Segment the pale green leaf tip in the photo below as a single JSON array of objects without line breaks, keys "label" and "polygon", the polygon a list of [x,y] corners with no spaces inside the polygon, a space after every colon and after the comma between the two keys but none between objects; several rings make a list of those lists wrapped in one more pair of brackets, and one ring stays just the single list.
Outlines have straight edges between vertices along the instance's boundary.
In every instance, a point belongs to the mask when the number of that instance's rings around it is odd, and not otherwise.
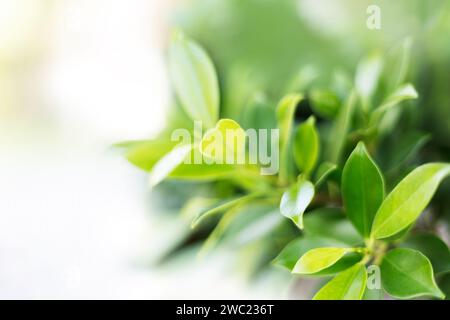
[{"label": "pale green leaf tip", "polygon": [[439,289],[438,290],[436,297],[443,300],[444,298],[445,300],[446,295]]},{"label": "pale green leaf tip", "polygon": [[291,93],[284,96],[281,102],[281,104],[287,103],[288,101],[291,103],[297,104],[303,99],[303,95],[299,93]]},{"label": "pale green leaf tip", "polygon": [[314,115],[312,115],[307,119],[307,123],[314,126],[316,122],[316,119]]},{"label": "pale green leaf tip", "polygon": [[296,216],[293,217],[292,220],[297,227],[301,230],[305,229],[304,228],[303,221],[302,213],[302,215]]},{"label": "pale green leaf tip", "polygon": [[367,150],[365,145],[363,141],[359,141],[355,149],[356,150],[359,152],[366,152]]},{"label": "pale green leaf tip", "polygon": [[191,222],[190,227],[192,229],[194,229],[198,224],[199,220],[200,219],[196,218]]},{"label": "pale green leaf tip", "polygon": [[411,83],[408,83],[405,88],[406,89],[407,89],[409,94],[411,98],[411,99],[415,99],[418,98],[418,93],[415,88]]}]

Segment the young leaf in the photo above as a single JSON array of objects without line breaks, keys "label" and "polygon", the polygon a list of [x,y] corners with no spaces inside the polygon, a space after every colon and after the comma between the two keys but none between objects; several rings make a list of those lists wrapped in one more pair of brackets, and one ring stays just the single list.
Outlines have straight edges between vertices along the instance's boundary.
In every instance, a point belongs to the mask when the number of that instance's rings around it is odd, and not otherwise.
[{"label": "young leaf", "polygon": [[280,210],[281,214],[289,218],[301,229],[303,229],[303,213],[310,203],[314,196],[314,185],[310,182],[301,177],[298,182],[283,194],[281,199],[280,206]]},{"label": "young leaf", "polygon": [[335,277],[324,286],[320,290],[313,298],[315,300],[361,300],[366,286],[367,278],[365,266],[361,264],[357,264],[352,267],[342,272]]},{"label": "young leaf", "polygon": [[339,111],[338,115],[334,124],[331,130],[330,139],[326,142],[328,143],[327,150],[327,158],[330,162],[335,163],[339,163],[340,157],[347,138],[347,134],[350,127],[356,101],[356,95],[353,89],[347,99]]},{"label": "young leaf", "polygon": [[377,125],[378,122],[381,118],[383,114],[394,106],[406,100],[416,99],[419,96],[413,85],[408,83],[399,87],[399,88],[390,95],[388,97],[375,111],[371,114],[370,123],[373,126]]},{"label": "young leaf", "polygon": [[316,189],[324,182],[325,182],[329,175],[337,169],[337,165],[329,162],[323,162],[318,168],[315,174],[315,183]]},{"label": "young leaf", "polygon": [[400,246],[417,250],[421,252],[428,257],[433,267],[434,272],[438,273],[450,271],[450,251],[446,243],[439,238],[435,235],[430,233],[425,233],[421,234],[417,234],[410,237],[404,242]]},{"label": "young leaf", "polygon": [[149,183],[151,187],[154,187],[167,177],[180,163],[184,161],[191,151],[193,147],[192,145],[182,145],[175,148],[167,154],[155,164],[149,176]]},{"label": "young leaf", "polygon": [[279,266],[286,268],[290,271],[294,268],[295,265],[302,255],[312,249],[321,247],[341,245],[341,243],[320,236],[308,235],[294,240],[287,244],[279,254],[273,261],[272,263]]},{"label": "young leaf", "polygon": [[280,134],[281,146],[286,145],[286,143],[289,138],[292,129],[293,123],[293,119],[296,107],[303,98],[303,96],[299,94],[291,94],[284,97],[279,103],[276,110],[277,119],[278,123],[278,127],[280,130]]},{"label": "young leaf", "polygon": [[289,149],[289,145],[292,128],[293,124],[293,120],[296,107],[303,98],[303,96],[298,94],[291,94],[284,97],[279,103],[276,110],[276,114],[278,125],[280,132],[280,170],[279,175],[281,183],[286,183],[289,179],[289,175],[291,168],[290,158],[291,154]]},{"label": "young leaf", "polygon": [[371,233],[372,237],[378,239],[386,238],[395,234],[402,230],[414,222],[428,204],[440,183],[450,172],[450,164],[442,163],[429,163],[421,166],[415,169],[403,179],[385,199],[378,210],[375,217]]},{"label": "young leaf", "polygon": [[377,113],[379,112],[383,112],[388,109],[397,104],[406,100],[415,99],[419,96],[413,85],[409,83],[406,84],[401,86],[388,97],[376,111]]},{"label": "young leaf", "polygon": [[204,155],[212,159],[214,159],[215,163],[222,164],[226,163],[229,164],[235,164],[239,163],[243,164],[245,161],[244,155],[245,151],[245,140],[246,138],[245,133],[238,123],[230,119],[222,119],[217,122],[215,127],[206,132],[200,144],[200,152]]},{"label": "young leaf", "polygon": [[313,249],[305,253],[298,261],[294,267],[292,271],[293,273],[306,274],[312,274],[320,271],[329,267],[333,265],[343,257],[347,253],[352,251],[352,248],[335,248],[321,248]]},{"label": "young leaf", "polygon": [[361,141],[349,157],[343,170],[342,179],[342,195],[346,209],[347,215],[356,228],[363,236],[368,237],[370,233],[371,228],[374,217],[384,197],[384,183],[382,175],[375,163],[368,153],[363,143]]},{"label": "young leaf", "polygon": [[425,295],[428,295],[443,299],[444,295],[437,286],[434,279],[432,266],[428,258],[418,251],[404,248],[400,248],[389,251],[384,257],[381,264],[381,276],[383,287],[388,294],[396,298],[407,299]]},{"label": "young leaf", "polygon": [[333,91],[327,90],[313,90],[310,95],[310,99],[312,103],[311,105],[314,112],[321,116],[325,118],[333,119],[337,114],[339,109],[340,103],[339,99]]},{"label": "young leaf", "polygon": [[213,127],[218,118],[219,110],[219,92],[217,76],[212,62],[206,52],[196,43],[184,35],[180,32],[175,32],[170,45],[168,53],[168,63],[170,75],[178,98],[187,114],[194,120],[202,121],[207,128]]},{"label": "young leaf", "polygon": [[315,127],[315,118],[312,116],[304,123],[298,126],[295,136],[294,145],[294,158],[298,168],[302,173],[309,174],[313,170],[316,164],[319,154],[320,146],[320,142],[319,137],[317,131]]}]

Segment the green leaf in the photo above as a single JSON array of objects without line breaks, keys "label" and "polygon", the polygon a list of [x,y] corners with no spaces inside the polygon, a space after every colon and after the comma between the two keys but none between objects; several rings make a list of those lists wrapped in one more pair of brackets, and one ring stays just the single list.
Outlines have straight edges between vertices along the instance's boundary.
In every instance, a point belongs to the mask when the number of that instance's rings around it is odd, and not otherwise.
[{"label": "green leaf", "polygon": [[350,252],[345,255],[339,260],[334,264],[329,267],[322,270],[313,274],[307,275],[303,275],[305,276],[316,277],[322,277],[335,275],[351,267],[362,260],[363,256],[363,254],[359,252]]},{"label": "green leaf", "polygon": [[[391,148],[391,156],[387,159],[386,163],[392,164],[389,170],[393,170],[397,169],[409,159],[413,159],[422,147],[431,139],[431,135],[429,134],[418,132],[406,132],[403,136],[395,138],[395,142]],[[386,153],[382,156],[386,157]]]},{"label": "green leaf", "polygon": [[387,98],[372,114],[370,119],[370,123],[372,126],[376,125],[381,118],[383,114],[394,106],[406,100],[416,99],[419,95],[412,84],[407,83],[401,86],[390,95]]},{"label": "green leaf", "polygon": [[413,85],[409,83],[408,83],[401,86],[390,95],[388,97],[377,110],[376,112],[381,112],[388,109],[397,104],[406,100],[415,99],[419,96]]},{"label": "green leaf", "polygon": [[360,264],[357,264],[352,267],[342,272],[335,277],[324,286],[320,290],[313,298],[315,300],[361,300],[365,290],[367,279],[367,274],[364,265]]},{"label": "green leaf", "polygon": [[176,94],[182,106],[186,112],[193,120],[200,121],[208,128],[212,127],[217,122],[219,113],[219,96],[218,79],[212,61],[204,50],[196,43],[184,35],[180,32],[175,32],[172,38],[168,53],[168,64],[170,74]]},{"label": "green leaf", "polygon": [[382,175],[377,166],[366,150],[364,143],[360,142],[356,147],[349,157],[343,170],[342,179],[342,195],[348,217],[357,229],[363,236],[368,237],[370,233],[371,228],[374,217],[384,197],[384,183]]},{"label": "green leaf", "polygon": [[215,163],[222,164],[226,163],[229,164],[245,164],[245,144],[246,136],[244,131],[236,121],[229,119],[222,119],[217,122],[215,127],[207,131],[200,142],[200,152],[204,155],[214,160]]},{"label": "green leaf", "polygon": [[315,119],[312,115],[306,122],[298,126],[295,136],[294,146],[294,158],[298,168],[302,173],[309,174],[313,170],[316,165],[319,154],[320,146],[320,142],[319,137],[317,131],[315,127]]},{"label": "green leaf", "polygon": [[434,234],[429,234],[426,233],[422,234],[416,234],[410,237],[404,242],[400,246],[417,250],[421,252],[428,257],[433,267],[434,272],[438,273],[450,271],[450,252],[447,244]]},{"label": "green leaf", "polygon": [[190,153],[193,147],[192,145],[182,145],[174,148],[156,163],[153,168],[149,175],[149,183],[151,187],[154,187],[167,177],[181,162],[183,162]]},{"label": "green leaf", "polygon": [[344,147],[351,124],[351,120],[353,116],[354,108],[356,101],[356,95],[353,89],[346,101],[341,108],[335,121],[330,133],[327,148],[327,158],[330,162],[335,163],[340,163],[340,159],[343,147]]},{"label": "green leaf", "polygon": [[[307,252],[312,249],[323,247],[346,247],[346,245],[339,241],[329,238],[324,238],[320,236],[310,235],[306,235],[294,240],[289,243],[285,247],[272,262],[274,265],[282,267],[292,271],[298,260]],[[361,260],[362,256],[361,254],[355,252],[351,252],[342,257],[337,263],[316,273],[307,276],[314,276],[312,277],[333,275],[347,269]]]},{"label": "green leaf", "polygon": [[198,254],[200,258],[204,256],[213,248],[214,248],[219,241],[222,237],[225,232],[229,227],[238,214],[246,207],[244,206],[234,206],[225,211],[219,222],[214,229],[209,235],[207,239],[203,243]]},{"label": "green leaf", "polygon": [[223,200],[210,206],[199,212],[192,222],[191,224],[191,228],[194,228],[206,218],[223,212],[237,205],[241,205],[246,202],[260,196],[260,194],[249,194],[249,195],[238,197],[231,199]]},{"label": "green leaf", "polygon": [[331,240],[335,243],[343,244],[345,246],[354,246],[362,244],[364,240],[345,216],[341,210],[336,208],[321,208],[310,211],[304,218],[305,234],[309,236],[317,236],[322,238]]},{"label": "green leaf", "polygon": [[[264,199],[251,199],[250,201],[246,201],[241,204],[241,213],[236,216],[224,234],[222,240],[226,245],[228,247],[239,249],[246,245],[260,243],[272,239],[270,236],[281,225],[285,226],[285,219],[280,215],[278,210],[275,206],[264,201]],[[261,254],[265,254],[263,251]]]},{"label": "green leaf", "polygon": [[303,98],[303,96],[299,94],[289,94],[282,99],[279,103],[276,110],[277,119],[278,123],[278,127],[280,130],[280,139],[281,145],[285,145],[290,136],[293,124],[293,120],[296,107]]},{"label": "green leaf", "polygon": [[257,129],[273,129],[277,127],[275,112],[274,108],[267,102],[265,96],[261,97],[261,94],[256,94],[252,102],[247,105],[242,111],[243,112],[242,119],[242,126],[246,129],[252,128]]},{"label": "green leaf", "polygon": [[300,92],[305,91],[318,76],[318,70],[311,65],[307,65],[299,69],[290,80],[287,85],[283,92]]},{"label": "green leaf", "polygon": [[166,154],[175,146],[176,142],[170,141],[163,138],[159,138],[154,140],[138,141],[132,141],[119,143],[114,145],[114,147],[125,150],[125,156],[128,161],[137,167],[146,171],[150,171],[155,164]]},{"label": "green leaf", "polygon": [[272,263],[278,266],[286,268],[290,271],[292,270],[297,262],[303,254],[312,249],[327,246],[334,246],[337,244],[336,241],[318,236],[306,236],[294,240],[287,244],[279,254],[273,261]]},{"label": "green leaf", "polygon": [[292,272],[302,274],[312,274],[320,271],[329,267],[333,265],[345,255],[345,254],[354,250],[353,248],[342,248],[330,247],[328,248],[318,248],[310,250],[303,255],[301,257],[293,268]]},{"label": "green leaf", "polygon": [[291,155],[289,145],[293,124],[294,115],[296,107],[303,98],[303,96],[299,94],[289,94],[282,99],[279,103],[276,110],[276,115],[277,119],[278,127],[280,131],[280,168],[279,175],[281,183],[285,183],[289,181],[289,176],[291,168],[290,155]]},{"label": "green leaf", "polygon": [[384,294],[383,290],[381,289],[372,289],[366,288],[362,300],[383,300]]},{"label": "green leaf", "polygon": [[[227,164],[206,163],[202,157],[203,157],[198,147],[192,149],[191,153],[188,155],[189,161],[185,163],[184,161],[180,164],[170,173],[169,178],[184,180],[207,181],[215,179],[226,178],[232,176],[238,172],[237,168],[241,167],[239,166]],[[201,163],[195,163],[195,159],[202,159]]]},{"label": "green leaf", "polygon": [[314,196],[314,185],[310,182],[301,177],[298,182],[294,185],[288,190],[284,192],[281,199],[280,206],[280,210],[281,214],[289,218],[301,229],[303,229],[303,213],[310,203]]},{"label": "green leaf", "polygon": [[412,39],[411,37],[407,37],[401,44],[399,48],[394,53],[394,58],[389,61],[391,65],[389,70],[394,70],[388,76],[389,88],[394,88],[398,86],[406,80],[406,78],[410,64],[411,57]]},{"label": "green leaf", "polygon": [[432,266],[428,258],[418,251],[404,248],[399,248],[389,251],[384,257],[381,264],[381,277],[384,290],[390,295],[396,298],[404,299],[408,299],[426,295],[437,297],[443,299],[444,295],[437,286],[434,279]]},{"label": "green leaf", "polygon": [[330,119],[334,119],[338,112],[340,106],[340,102],[338,97],[333,91],[327,90],[316,90],[318,89],[312,91],[309,97],[312,103],[311,105],[314,112],[323,117]]},{"label": "green leaf", "polygon": [[330,174],[334,172],[337,168],[337,165],[329,162],[323,162],[318,168],[315,174],[315,183],[316,189],[326,181]]},{"label": "green leaf", "polygon": [[421,166],[415,169],[403,179],[385,199],[381,205],[375,217],[371,234],[372,238],[381,239],[394,235],[414,222],[429,203],[441,181],[450,173],[450,164],[442,163],[429,163]]},{"label": "green leaf", "polygon": [[377,87],[383,65],[383,62],[379,54],[373,54],[359,63],[356,71],[355,80],[355,86],[357,90],[363,101],[363,105],[367,106]]},{"label": "green leaf", "polygon": [[445,273],[440,277],[438,281],[440,289],[443,291],[446,297],[446,301],[450,299],[450,273]]}]

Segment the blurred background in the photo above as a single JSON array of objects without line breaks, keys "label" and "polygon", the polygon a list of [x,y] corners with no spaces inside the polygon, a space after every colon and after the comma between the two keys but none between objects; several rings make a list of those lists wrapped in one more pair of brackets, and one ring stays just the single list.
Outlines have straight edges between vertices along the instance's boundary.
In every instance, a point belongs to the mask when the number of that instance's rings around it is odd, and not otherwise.
[{"label": "blurred background", "polygon": [[[418,127],[433,134],[433,149],[429,152],[449,161],[450,138],[450,48],[448,41],[450,14],[448,1],[264,0],[0,0],[0,298],[262,298],[286,298],[294,285],[288,274],[265,270],[250,286],[240,264],[235,264],[228,249],[218,250],[206,260],[199,261],[188,248],[160,268],[154,264],[187,233],[187,226],[178,215],[159,215],[156,203],[163,201],[148,190],[146,174],[133,168],[110,146],[118,141],[151,138],[164,128],[172,100],[165,64],[165,51],[171,29],[178,26],[206,48],[217,67],[223,92],[223,113],[231,117],[256,93],[262,92],[274,101],[296,86],[299,78],[315,77],[319,84],[326,84],[337,70],[353,74],[359,59],[373,52],[388,52],[409,37],[414,37],[412,72],[423,106]],[[382,24],[380,30],[369,30],[366,25],[368,4],[377,4],[381,7]]]}]

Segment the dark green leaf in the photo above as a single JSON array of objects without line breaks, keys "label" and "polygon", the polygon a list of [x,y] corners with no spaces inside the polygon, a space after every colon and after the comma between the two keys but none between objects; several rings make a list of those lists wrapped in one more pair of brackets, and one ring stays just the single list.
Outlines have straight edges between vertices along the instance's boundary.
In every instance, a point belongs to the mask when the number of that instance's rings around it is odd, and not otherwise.
[{"label": "dark green leaf", "polygon": [[404,299],[408,299],[425,295],[433,296],[439,298],[444,298],[444,295],[437,286],[434,279],[432,266],[428,258],[418,251],[404,248],[400,248],[389,251],[384,257],[381,266],[381,275],[383,287],[388,294],[396,298]]},{"label": "dark green leaf", "polygon": [[315,183],[316,189],[324,182],[326,181],[330,174],[334,172],[337,168],[337,165],[329,162],[323,162],[318,168],[315,174]]},{"label": "dark green leaf", "polygon": [[313,90],[310,95],[310,97],[312,104],[312,108],[314,112],[323,117],[331,119],[335,118],[338,112],[340,105],[339,99],[335,93],[329,90]]},{"label": "dark green leaf", "polygon": [[411,248],[421,252],[428,257],[433,267],[434,272],[437,273],[450,271],[450,252],[447,244],[435,235],[431,234],[417,234],[408,238],[405,242],[400,245],[403,247]]},{"label": "dark green leaf", "polygon": [[342,179],[342,195],[348,217],[357,229],[363,236],[368,237],[370,233],[371,228],[374,217],[384,197],[384,183],[382,175],[380,171],[368,153],[363,143],[360,142],[350,156],[347,161],[343,170]]},{"label": "dark green leaf", "polygon": [[305,234],[312,236],[317,236],[339,242],[348,246],[355,246],[363,243],[363,239],[348,220],[340,209],[334,208],[320,208],[307,213],[304,219]]}]

